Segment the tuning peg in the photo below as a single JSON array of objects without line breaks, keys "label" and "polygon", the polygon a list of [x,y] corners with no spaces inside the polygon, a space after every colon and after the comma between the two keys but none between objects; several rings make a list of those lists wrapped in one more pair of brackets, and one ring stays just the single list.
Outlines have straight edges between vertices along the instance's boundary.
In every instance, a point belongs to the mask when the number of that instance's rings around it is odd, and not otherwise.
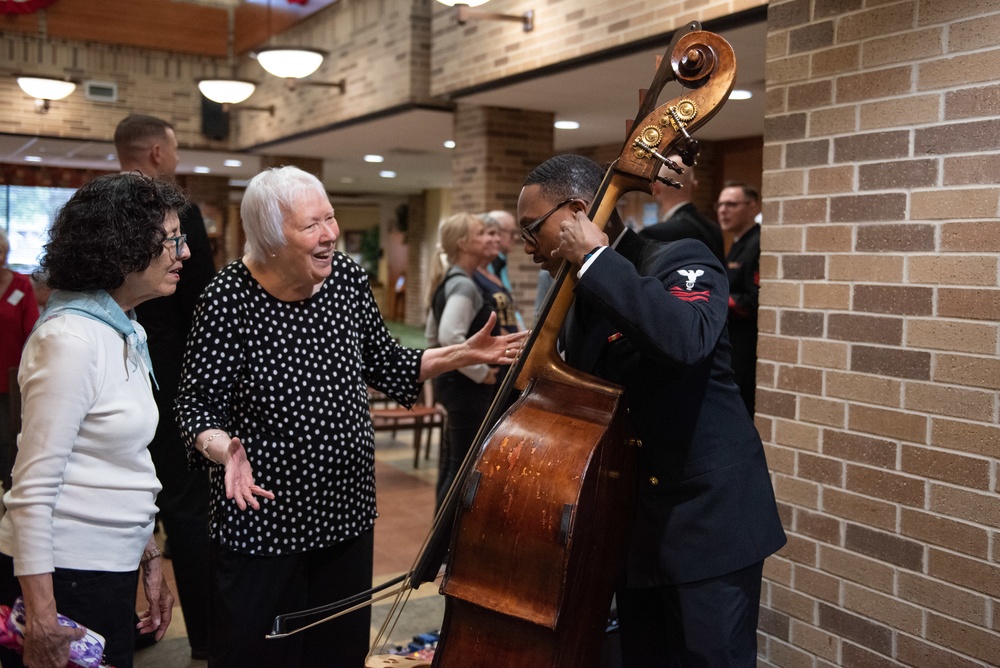
[{"label": "tuning peg", "polygon": [[669,169],[673,171],[678,174],[682,174],[685,170],[675,162],[669,158],[665,158],[662,163]]},{"label": "tuning peg", "polygon": [[678,189],[682,187],[681,183],[668,177],[661,176],[657,175],[656,180],[668,186]]},{"label": "tuning peg", "polygon": [[692,137],[688,136],[681,143],[677,148],[677,152],[681,157],[685,165],[690,166],[694,165],[700,152],[700,142]]}]

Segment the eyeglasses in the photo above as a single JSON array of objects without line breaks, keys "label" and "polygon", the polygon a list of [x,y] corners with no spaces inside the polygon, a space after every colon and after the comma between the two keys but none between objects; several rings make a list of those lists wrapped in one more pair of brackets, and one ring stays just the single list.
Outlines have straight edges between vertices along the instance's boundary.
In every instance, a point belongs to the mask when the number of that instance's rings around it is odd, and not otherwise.
[{"label": "eyeglasses", "polygon": [[520,237],[525,242],[537,246],[538,242],[535,236],[535,232],[546,220],[549,217],[562,207],[578,199],[575,196],[562,201],[545,214],[520,229]]},{"label": "eyeglasses", "polygon": [[175,250],[175,258],[180,258],[184,249],[187,244],[187,234],[182,234],[174,237],[168,237],[163,240],[163,243],[173,242]]},{"label": "eyeglasses", "polygon": [[737,202],[729,201],[720,201],[715,203],[715,209],[724,208],[735,208],[742,205],[750,203],[750,199]]}]

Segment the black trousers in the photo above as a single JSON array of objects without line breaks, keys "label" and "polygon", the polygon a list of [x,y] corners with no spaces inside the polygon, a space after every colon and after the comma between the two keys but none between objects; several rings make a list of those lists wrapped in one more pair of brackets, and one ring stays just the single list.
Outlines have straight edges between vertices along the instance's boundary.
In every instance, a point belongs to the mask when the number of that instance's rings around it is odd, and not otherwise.
[{"label": "black trousers", "polygon": [[211,606],[213,632],[209,639],[209,668],[243,668],[247,666],[279,666],[291,668],[357,668],[363,665],[370,645],[371,613],[367,607],[287,638],[270,640],[265,639],[276,615],[304,610],[340,600],[370,588],[372,583],[374,534],[370,531],[358,537],[324,549],[282,556],[255,556],[234,552],[213,544],[211,552],[216,587]]},{"label": "black trousers", "polygon": [[439,508],[453,483],[487,413],[493,398],[494,386],[478,384],[456,370],[438,376],[433,380],[435,399],[443,405],[447,411],[447,432],[443,441],[447,441],[447,448],[442,447],[442,456],[439,462],[439,474],[436,488],[437,506]]},{"label": "black trousers", "polygon": [[[149,448],[162,488],[156,500],[159,511],[157,516],[166,534],[176,582],[177,594],[188,633],[188,641],[193,652],[204,653],[208,649],[210,573],[209,560],[210,542],[208,528],[210,489],[207,469],[189,470],[186,449],[172,414],[173,404],[176,393],[163,390],[154,393],[161,416]],[[172,378],[164,381],[165,388]]]},{"label": "black trousers", "polygon": [[757,641],[756,636],[763,561],[723,576],[690,583],[651,588],[633,589],[620,588],[616,593],[623,667],[659,668],[700,667],[751,668],[756,666]]},{"label": "black trousers", "polygon": [[[118,668],[129,668],[133,667],[135,605],[139,571],[121,572],[89,571],[57,568],[52,576],[54,595],[59,613],[100,634],[105,638],[105,662]],[[21,593],[21,586],[14,575],[13,560],[9,555],[0,554],[0,604],[10,606]],[[5,668],[23,668],[22,657],[12,650],[0,647],[0,664]]]}]

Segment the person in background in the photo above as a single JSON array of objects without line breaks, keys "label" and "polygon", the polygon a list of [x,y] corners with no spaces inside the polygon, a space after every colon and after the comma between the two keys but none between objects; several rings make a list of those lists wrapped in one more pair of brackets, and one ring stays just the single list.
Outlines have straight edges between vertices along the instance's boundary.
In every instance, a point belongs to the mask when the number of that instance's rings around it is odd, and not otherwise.
[{"label": "person in background", "polygon": [[499,255],[502,244],[502,239],[506,236],[497,220],[484,213],[479,218],[484,224],[488,242],[481,260],[474,273],[473,278],[490,307],[497,315],[498,324],[501,330],[507,333],[513,333],[521,329],[513,299],[510,289],[504,284],[500,277],[492,272],[493,262]]},{"label": "person in background", "polygon": [[709,220],[702,216],[691,201],[698,184],[693,166],[689,167],[684,165],[679,155],[667,156],[684,170],[680,175],[664,166],[659,169],[659,177],[672,179],[680,184],[680,188],[675,188],[657,180],[652,183],[652,193],[657,204],[660,222],[645,228],[639,232],[641,237],[658,241],[674,241],[685,238],[698,240],[705,244],[720,262],[725,263],[724,241],[719,224]]},{"label": "person in background", "polygon": [[14,417],[10,397],[11,371],[19,366],[23,347],[38,317],[39,312],[29,277],[13,271],[7,265],[10,247],[6,232],[0,229],[0,467],[0,481],[7,490],[10,486],[10,473],[15,451]]},{"label": "person in background", "polygon": [[455,368],[508,362],[516,356],[523,334],[490,337],[496,316],[461,344],[422,351],[398,345],[387,330],[372,293],[366,271],[334,247],[340,232],[327,193],[317,177],[290,166],[260,172],[248,184],[240,209],[247,240],[244,256],[221,270],[200,298],[184,361],[176,413],[192,464],[210,468],[212,557],[214,584],[209,659],[213,668],[234,666],[361,667],[369,647],[371,613],[369,606],[285,639],[265,640],[275,616],[340,600],[371,588],[376,510],[374,439],[367,389],[369,385],[408,407],[416,400],[422,381]]},{"label": "person in background", "polygon": [[[486,226],[479,217],[460,212],[445,219],[439,227],[439,245],[447,259],[447,270],[433,273],[429,280],[429,312],[425,330],[429,349],[464,343],[492,319],[496,324],[492,333],[500,333],[500,322],[476,281],[477,268],[487,263],[496,251],[495,236],[491,237]],[[497,381],[498,367],[487,364],[475,364],[449,371],[434,379],[434,399],[444,406],[448,416],[444,440],[447,444],[446,453],[439,464],[437,487],[437,507],[440,508],[460,468],[491,405]]]},{"label": "person in background", "polygon": [[[516,220],[512,214],[503,210],[493,210],[479,216],[487,226],[496,228],[498,246],[497,255],[487,264],[487,271],[498,278],[508,294],[512,294],[513,290],[508,271],[508,257],[512,247],[517,242],[519,235]],[[516,325],[518,329],[525,329],[525,324],[519,311],[514,308],[514,315],[516,319]]]},{"label": "person in background", "polygon": [[543,270],[539,270],[536,287],[536,295],[534,307],[534,316],[536,319],[543,305],[548,292],[553,284],[554,280],[553,276],[547,271]]},{"label": "person in background", "polygon": [[561,154],[538,166],[526,179],[517,204],[525,252],[552,274],[566,261],[578,278],[572,312],[564,331],[566,361],[573,367],[621,385],[630,422],[640,443],[637,481],[639,501],[616,595],[623,666],[755,666],[756,638],[763,560],[785,543],[761,440],[741,401],[729,365],[726,327],[727,284],[723,267],[704,244],[690,240],[662,243],[642,239],[613,216],[603,232],[585,215],[602,180],[603,170],[588,157]]},{"label": "person in background", "polygon": [[[147,332],[150,357],[157,372],[158,387],[153,392],[161,419],[149,448],[163,488],[158,497],[159,517],[166,535],[166,545],[172,564],[192,658],[206,660],[209,634],[208,599],[209,586],[208,481],[206,470],[189,470],[183,444],[173,415],[184,351],[198,297],[211,280],[215,271],[211,248],[204,221],[197,205],[190,203],[179,212],[182,233],[186,234],[190,257],[184,264],[177,287],[172,295],[143,303],[136,310],[138,319]],[[173,180],[179,160],[175,132],[168,122],[152,116],[130,114],[117,125],[114,138],[122,172],[134,171],[152,177]],[[138,638],[141,644],[149,638]]]},{"label": "person in background", "polygon": [[760,240],[760,225],[755,221],[761,210],[759,193],[752,187],[742,182],[727,182],[720,194],[716,205],[719,221],[723,230],[732,235],[733,242],[727,255],[726,263],[729,286],[728,317],[728,329],[732,350],[732,367],[744,402],[751,417],[755,414],[756,367],[757,355]]},{"label": "person in background", "polygon": [[142,326],[134,320],[133,307],[147,300],[174,293],[183,261],[189,256],[176,212],[187,203],[174,185],[135,174],[101,176],[78,190],[58,213],[40,263],[53,290],[46,310],[25,345],[18,376],[22,394],[23,418],[11,488],[3,498],[7,511],[0,521],[0,601],[9,606],[22,594],[27,610],[23,660],[11,650],[0,649],[3,667],[64,668],[71,644],[83,631],[57,625],[57,612],[104,636],[106,662],[118,668],[129,668],[133,662],[135,602],[140,571],[149,609],[139,616],[139,630],[162,638],[171,620],[173,598],[162,575],[162,560],[153,537],[159,483],[148,448],[158,417],[152,389],[155,382]]}]

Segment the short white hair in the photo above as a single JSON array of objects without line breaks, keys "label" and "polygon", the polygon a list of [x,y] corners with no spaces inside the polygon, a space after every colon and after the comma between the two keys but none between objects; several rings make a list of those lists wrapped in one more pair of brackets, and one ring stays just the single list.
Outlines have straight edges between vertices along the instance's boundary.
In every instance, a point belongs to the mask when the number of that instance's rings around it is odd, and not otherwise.
[{"label": "short white hair", "polygon": [[243,197],[240,210],[244,231],[246,235],[245,256],[252,262],[265,262],[268,255],[285,246],[287,242],[283,230],[283,220],[286,215],[292,213],[298,201],[306,194],[316,193],[328,198],[325,187],[317,177],[294,166],[284,166],[265,170],[254,177],[249,183]]}]

